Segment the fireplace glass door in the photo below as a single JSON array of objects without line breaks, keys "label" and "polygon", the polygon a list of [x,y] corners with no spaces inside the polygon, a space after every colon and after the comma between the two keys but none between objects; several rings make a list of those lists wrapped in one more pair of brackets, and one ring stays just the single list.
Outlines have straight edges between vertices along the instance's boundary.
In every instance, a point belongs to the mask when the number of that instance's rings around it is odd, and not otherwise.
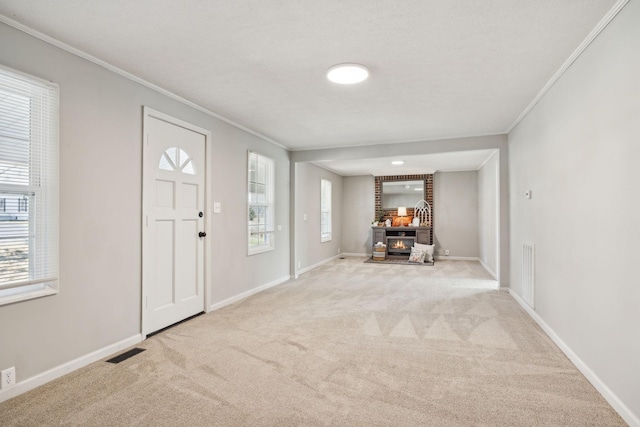
[{"label": "fireplace glass door", "polygon": [[397,236],[399,237],[391,236],[387,236],[387,250],[388,254],[393,255],[404,255],[404,254],[408,255],[411,253],[411,249],[414,244],[415,240],[415,236]]}]

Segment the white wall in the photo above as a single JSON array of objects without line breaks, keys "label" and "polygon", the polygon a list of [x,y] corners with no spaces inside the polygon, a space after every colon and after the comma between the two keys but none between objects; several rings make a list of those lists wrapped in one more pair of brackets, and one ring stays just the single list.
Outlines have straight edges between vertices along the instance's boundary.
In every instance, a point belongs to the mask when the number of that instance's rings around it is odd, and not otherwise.
[{"label": "white wall", "polygon": [[480,261],[484,264],[485,268],[491,272],[494,277],[498,279],[499,243],[499,193],[498,189],[499,177],[499,153],[496,152],[478,171],[478,223],[479,255]]},{"label": "white wall", "polygon": [[342,247],[342,252],[354,254],[365,254],[370,255],[372,251],[372,243],[371,222],[375,219],[375,180],[373,176],[355,176],[343,177],[343,218],[344,216]]},{"label": "white wall", "polygon": [[[638,192],[640,151],[640,0],[631,0],[509,135],[511,211],[511,290],[522,296],[520,279],[522,243],[535,243],[535,312],[587,368],[604,394],[632,425],[640,425],[640,282],[637,265],[640,258],[640,229],[638,218],[640,203]],[[525,190],[532,190],[532,199],[524,198]]]},{"label": "white wall", "polygon": [[[142,109],[144,105],[212,131],[213,173],[209,197],[222,203],[222,214],[211,216],[211,259],[213,274],[208,289],[215,303],[289,276],[289,165],[288,152],[197,110],[6,25],[0,23],[0,64],[60,84],[60,293],[56,295],[0,307],[0,369],[15,366],[19,383],[95,351],[137,336],[141,330],[141,241]],[[247,257],[246,194],[246,153],[249,148],[276,159],[276,223],[284,226],[276,235],[276,251]]]},{"label": "white wall", "polygon": [[[308,268],[337,255],[339,250],[343,252],[341,246],[342,241],[343,217],[343,177],[310,163],[299,163],[295,165],[296,183],[295,205],[296,218],[295,249],[297,270]],[[320,179],[326,179],[332,182],[332,240],[327,242],[321,242],[320,231]],[[303,219],[306,213],[307,219]]]},{"label": "white wall", "polygon": [[439,172],[434,175],[434,186],[433,190],[434,204],[433,218],[434,226],[434,240],[436,255],[444,256],[445,250],[449,250],[449,256],[456,257],[468,257],[477,258],[479,254],[478,231],[478,171],[465,171],[463,172]]}]

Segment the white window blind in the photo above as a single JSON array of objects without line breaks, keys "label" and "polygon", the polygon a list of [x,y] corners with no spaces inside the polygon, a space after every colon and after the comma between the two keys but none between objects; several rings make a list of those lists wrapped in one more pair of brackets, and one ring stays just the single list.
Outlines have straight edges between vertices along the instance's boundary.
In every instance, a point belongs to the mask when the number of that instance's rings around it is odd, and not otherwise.
[{"label": "white window blind", "polygon": [[274,223],[274,160],[253,152],[248,152],[248,159],[248,251],[249,255],[271,250],[275,248]]},{"label": "white window blind", "polygon": [[58,287],[58,89],[56,85],[0,67],[0,303],[8,303],[57,291]]},{"label": "white window blind", "polygon": [[321,179],[321,242],[326,242],[332,240],[332,228],[331,219],[332,213],[331,202],[332,184],[330,180]]}]

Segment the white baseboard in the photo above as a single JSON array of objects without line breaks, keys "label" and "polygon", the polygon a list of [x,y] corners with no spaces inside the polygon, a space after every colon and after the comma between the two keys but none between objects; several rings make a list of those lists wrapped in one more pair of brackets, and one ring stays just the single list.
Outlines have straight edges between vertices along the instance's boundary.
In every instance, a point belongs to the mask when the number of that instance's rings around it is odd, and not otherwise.
[{"label": "white baseboard", "polygon": [[496,280],[499,280],[496,273],[491,270],[488,265],[483,262],[483,261],[479,259],[480,264],[481,264],[486,271]]},{"label": "white baseboard", "polygon": [[435,260],[439,260],[443,261],[446,260],[467,261],[480,261],[478,257],[469,257],[453,256],[439,255],[435,255],[434,258]]},{"label": "white baseboard", "polygon": [[340,254],[341,256],[358,257],[370,257],[373,255],[370,253],[349,253],[345,252]]},{"label": "white baseboard", "polygon": [[44,372],[18,382],[14,387],[0,391],[0,402],[2,402],[31,390],[83,367],[141,342],[143,337],[140,333],[97,350]]},{"label": "white baseboard", "polygon": [[512,290],[508,289],[509,294],[515,299],[530,316],[543,330],[578,369],[618,413],[630,427],[640,427],[640,418],[629,409],[609,388],[573,351],[537,313],[528,305],[523,301],[519,295]]},{"label": "white baseboard", "polygon": [[287,281],[292,277],[289,276],[285,276],[265,284],[258,287],[213,304],[210,305],[207,312],[215,311],[239,301],[257,293],[261,292],[265,290],[279,285]]},{"label": "white baseboard", "polygon": [[[132,346],[142,342],[142,334],[136,334],[136,335],[97,350],[44,372],[19,382],[13,387],[6,389],[0,390],[0,403],[36,388],[85,366]],[[286,276],[251,290],[212,305],[209,307],[208,311],[216,310],[252,295],[283,283],[290,279],[290,276]]]},{"label": "white baseboard", "polygon": [[344,255],[345,254],[339,254],[337,255],[336,255],[304,268],[296,271],[296,278],[300,275],[312,270],[320,266],[330,262]]}]

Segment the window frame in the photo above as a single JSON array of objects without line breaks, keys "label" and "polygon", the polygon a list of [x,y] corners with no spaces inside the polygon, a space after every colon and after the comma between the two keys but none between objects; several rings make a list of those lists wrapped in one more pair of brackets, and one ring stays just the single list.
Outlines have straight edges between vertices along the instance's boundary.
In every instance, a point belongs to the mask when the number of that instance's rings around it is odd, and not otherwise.
[{"label": "window frame", "polygon": [[[8,279],[0,283],[0,306],[59,293],[58,271],[59,267],[59,196],[58,192],[59,176],[59,86],[55,84],[22,72],[0,65],[0,87],[5,94],[14,94],[18,97],[28,98],[29,117],[28,140],[9,134],[0,137],[0,144],[4,143],[14,147],[15,141],[26,141],[30,153],[28,163],[28,183],[14,182],[11,178],[0,184],[0,193],[21,196],[17,201],[17,214],[28,214],[25,237],[28,252],[27,273],[26,278]],[[9,95],[6,111],[11,112],[14,106]],[[7,234],[6,240],[21,239],[19,235]],[[11,162],[12,151],[8,151],[5,160]],[[5,213],[8,200],[5,200]]]},{"label": "window frame", "polygon": [[[321,243],[332,241],[332,181],[325,179],[321,179],[320,184],[320,237]],[[328,223],[327,225],[325,222],[325,218]]]},{"label": "window frame", "polygon": [[[254,151],[249,150],[247,154],[247,246],[247,252],[248,256],[275,250],[275,160]],[[260,162],[265,168],[265,182],[259,182],[257,179],[252,181],[252,173],[251,169],[252,157],[255,158],[257,168]],[[259,194],[252,190],[252,183],[256,186],[261,185],[265,186],[264,193],[265,201],[252,200],[252,194]],[[264,212],[265,219],[264,223],[252,224],[252,209],[255,216],[255,207]],[[264,243],[252,244],[253,235],[264,236]],[[251,230],[255,227],[259,227],[257,233]],[[259,170],[255,170],[256,178]]]}]

